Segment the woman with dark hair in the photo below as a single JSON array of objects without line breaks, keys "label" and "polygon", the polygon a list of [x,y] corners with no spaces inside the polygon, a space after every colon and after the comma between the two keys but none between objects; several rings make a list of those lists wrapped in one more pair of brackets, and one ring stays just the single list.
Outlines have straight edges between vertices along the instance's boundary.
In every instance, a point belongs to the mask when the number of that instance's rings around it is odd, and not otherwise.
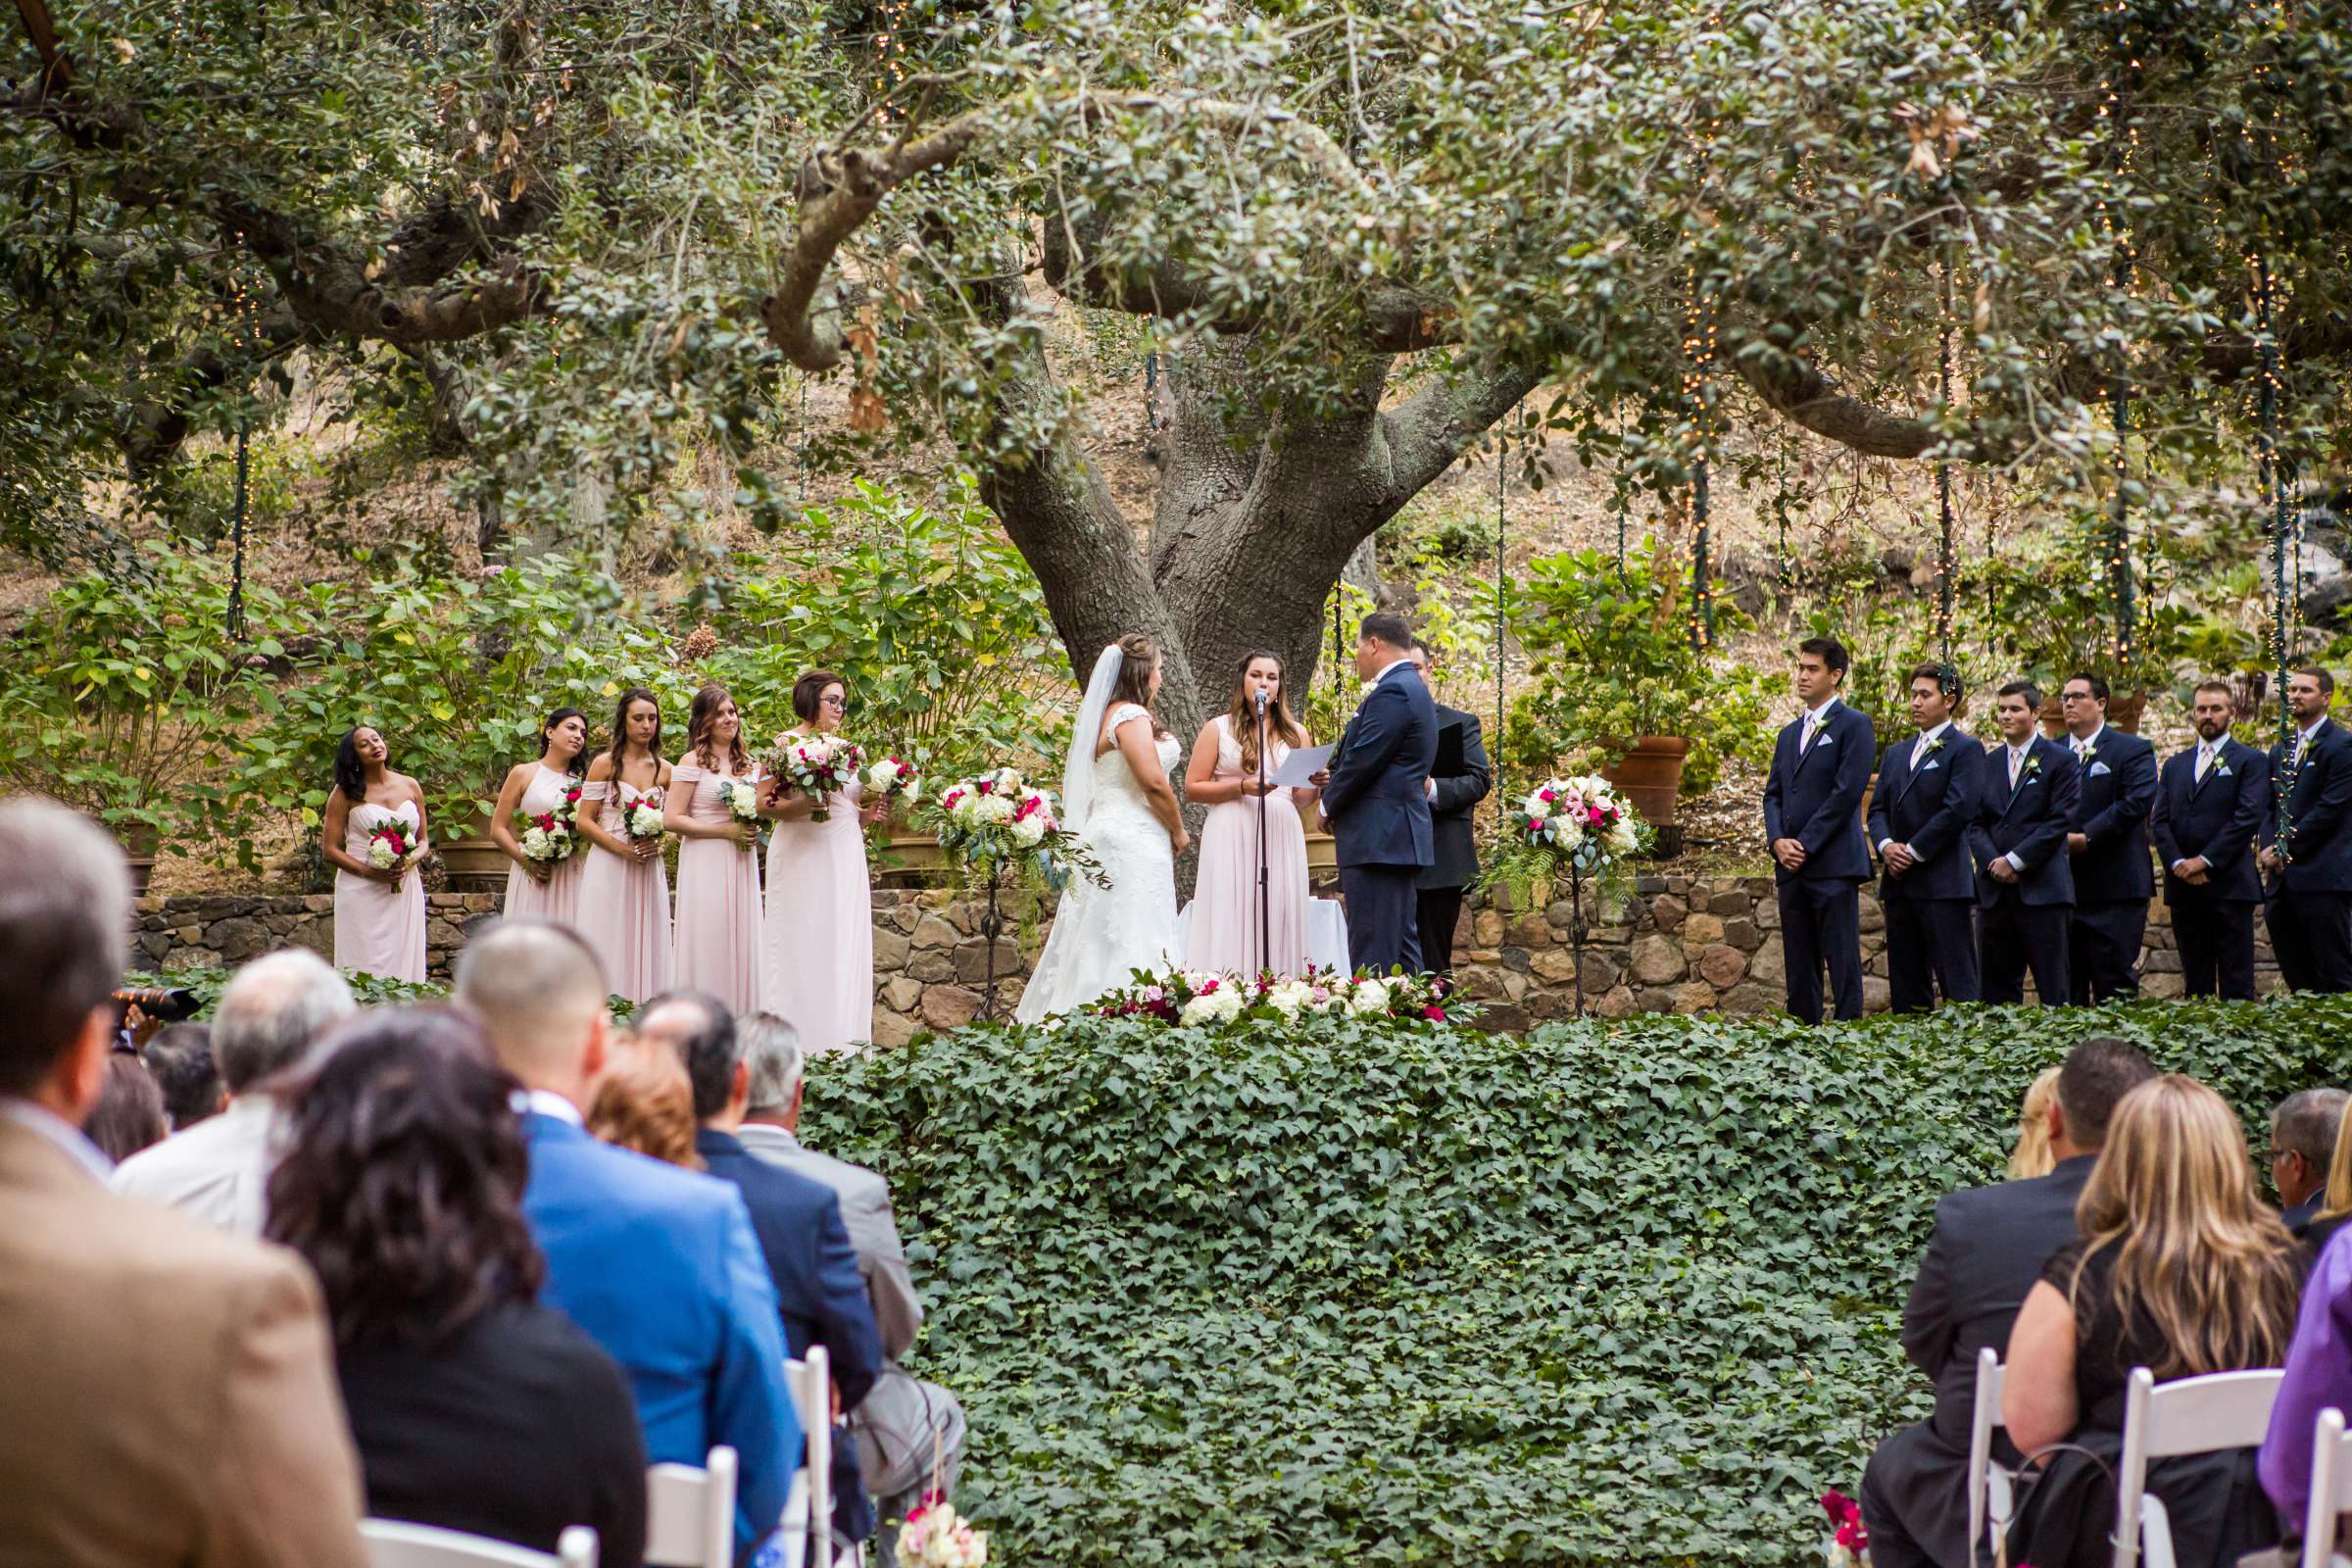
[{"label": "woman with dark hair", "polygon": [[601,1563],[632,1565],[642,1560],[646,1503],[644,1447],[632,1395],[619,1367],[565,1316],[536,1300],[545,1267],[520,1209],[527,1152],[511,1101],[517,1085],[496,1063],[469,1013],[427,1005],[361,1014],[330,1033],[284,1091],[286,1152],[270,1179],[267,1237],[300,1251],[318,1275],[334,1337],[339,1380],[362,1463],[369,1515],[460,1530],[552,1552],[564,1528],[585,1523],[598,1531]]},{"label": "woman with dark hair", "polygon": [[82,1132],[108,1158],[118,1163],[162,1141],[170,1131],[162,1093],[147,1065],[134,1051],[120,1046],[109,1055],[99,1098],[84,1120]]},{"label": "woman with dark hair", "polygon": [[[815,800],[776,785],[768,792],[765,811],[775,822],[767,857],[763,993],[767,1008],[794,1024],[805,1052],[836,1051],[871,1039],[873,995],[871,887],[863,827],[881,819],[887,805],[863,806],[861,785],[854,780],[826,821],[814,821]],[[846,684],[831,670],[805,673],[795,685],[792,701],[799,720],[793,736],[837,735],[846,713]]]},{"label": "woman with dark hair", "polygon": [[173,1132],[184,1130],[222,1110],[228,1101],[212,1049],[210,1024],[184,1021],[169,1025],[142,1046],[141,1054],[155,1077]]},{"label": "woman with dark hair", "polygon": [[388,746],[379,730],[363,723],[342,736],[335,760],[335,787],[329,794],[321,829],[321,852],[337,869],[334,887],[334,965],[339,968],[416,983],[426,979],[425,901],[417,868],[427,846],[422,790],[416,779],[388,769]]},{"label": "woman with dark hair", "polygon": [[[1194,902],[1189,911],[1185,967],[1223,973],[1299,975],[1309,964],[1309,886],[1301,808],[1314,801],[1313,788],[1259,787],[1261,710],[1265,741],[1264,768],[1269,777],[1293,750],[1310,742],[1288,709],[1282,659],[1270,650],[1249,652],[1240,662],[1228,710],[1211,718],[1198,736],[1185,781],[1188,801],[1210,808],[1203,827]],[[1268,886],[1267,938],[1261,943],[1257,878],[1261,817]]]},{"label": "woman with dark hair", "polygon": [[[587,717],[576,708],[562,708],[549,714],[541,724],[541,752],[534,761],[515,764],[504,779],[487,830],[512,860],[502,912],[508,917],[526,915],[568,925],[576,920],[587,841],[576,825],[583,785],[578,773],[587,751]],[[518,832],[515,821],[518,812],[534,817],[553,814],[563,832],[541,836],[528,826]],[[532,855],[543,840],[553,853]]]},{"label": "woman with dark hair", "polygon": [[762,921],[757,821],[737,813],[727,805],[730,794],[745,801],[756,816],[764,776],[744,745],[742,716],[725,687],[710,683],[697,692],[690,709],[687,749],[673,772],[664,808],[664,827],[680,838],[672,965],[673,987],[709,992],[738,1014],[761,1010],[763,994],[760,938]]},{"label": "woman with dark hair", "polygon": [[[662,856],[662,819],[673,770],[661,755],[662,718],[658,698],[642,686],[623,693],[615,710],[611,747],[589,764],[578,822],[590,845],[581,876],[577,929],[602,958],[612,991],[635,1004],[668,989],[672,953],[668,885]],[[633,830],[650,817],[651,834]]]}]

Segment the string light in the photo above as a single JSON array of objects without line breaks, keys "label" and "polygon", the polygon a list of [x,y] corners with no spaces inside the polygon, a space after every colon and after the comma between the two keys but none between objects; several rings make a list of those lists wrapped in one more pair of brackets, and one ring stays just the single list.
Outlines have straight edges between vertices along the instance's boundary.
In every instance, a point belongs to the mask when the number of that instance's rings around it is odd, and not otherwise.
[{"label": "string light", "polygon": [[882,106],[879,118],[885,123],[904,115],[897,105],[897,97],[903,91],[907,77],[905,36],[908,0],[880,0],[877,7],[880,19],[874,37],[874,43]]},{"label": "string light", "polygon": [[[1939,523],[1937,568],[1936,628],[1943,663],[1952,663],[1957,564],[1949,453],[1939,453],[1936,472]],[[1952,406],[1952,286],[1951,262],[1948,250],[1939,257],[1940,294],[1938,345],[1938,402],[1947,419]],[[1785,551],[1785,517],[1783,527]]]},{"label": "string light", "polygon": [[1683,345],[1683,400],[1690,415],[1689,428],[1694,450],[1691,465],[1691,600],[1689,617],[1690,646],[1704,650],[1712,645],[1712,589],[1709,577],[1709,460],[1711,433],[1711,371],[1718,344],[1715,317],[1701,291],[1693,263],[1687,283]]}]

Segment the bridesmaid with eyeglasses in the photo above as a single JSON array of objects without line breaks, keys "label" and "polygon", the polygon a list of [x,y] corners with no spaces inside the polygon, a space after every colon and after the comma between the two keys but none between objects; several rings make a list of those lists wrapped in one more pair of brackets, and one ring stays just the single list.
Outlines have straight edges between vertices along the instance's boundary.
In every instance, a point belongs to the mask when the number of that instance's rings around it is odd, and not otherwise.
[{"label": "bridesmaid with eyeglasses", "polygon": [[[861,782],[852,779],[843,799],[828,802],[827,821],[814,820],[815,801],[772,783],[763,809],[774,822],[767,858],[767,897],[762,936],[767,1009],[794,1024],[805,1053],[836,1051],[871,1040],[874,997],[871,886],[863,828],[881,819],[887,804],[864,805]],[[793,689],[793,706],[801,721],[791,733],[803,736],[837,734],[846,715],[846,685],[838,674],[820,669],[804,674]]]}]

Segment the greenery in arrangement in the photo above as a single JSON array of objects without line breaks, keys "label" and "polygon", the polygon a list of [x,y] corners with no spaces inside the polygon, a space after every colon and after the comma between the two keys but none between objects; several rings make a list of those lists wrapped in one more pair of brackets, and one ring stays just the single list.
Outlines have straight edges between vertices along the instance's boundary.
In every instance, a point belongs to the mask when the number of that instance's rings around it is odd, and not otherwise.
[{"label": "greenery in arrangement", "polygon": [[[126,988],[186,989],[193,993],[199,1008],[191,1015],[199,1021],[209,1021],[235,971],[227,968],[202,968],[155,972],[131,971],[122,982]],[[412,982],[361,972],[344,971],[359,1006],[369,1007],[446,1002],[451,988],[438,982]],[[633,1016],[636,1004],[616,995],[609,999],[608,1006],[614,1020],[624,1022]]]}]

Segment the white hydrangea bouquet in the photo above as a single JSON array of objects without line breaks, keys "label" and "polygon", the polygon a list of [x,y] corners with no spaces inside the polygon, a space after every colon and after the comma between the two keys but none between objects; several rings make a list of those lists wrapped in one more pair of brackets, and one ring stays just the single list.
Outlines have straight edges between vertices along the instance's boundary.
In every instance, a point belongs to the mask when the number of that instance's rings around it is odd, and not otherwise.
[{"label": "white hydrangea bouquet", "polygon": [[1589,894],[1598,906],[1622,899],[1626,890],[1625,864],[1650,842],[1650,829],[1616,793],[1613,784],[1597,775],[1546,779],[1506,811],[1504,841],[1482,885],[1506,889],[1520,907],[1532,907],[1552,882],[1568,881],[1580,900]]},{"label": "white hydrangea bouquet", "polygon": [[[764,823],[760,811],[760,786],[754,782],[730,778],[721,781],[718,787],[719,798],[733,821],[760,827]],[[764,832],[744,846],[747,850],[758,851]]]},{"label": "white hydrangea bouquet", "polygon": [[988,1557],[988,1534],[973,1529],[949,1502],[934,1493],[908,1513],[897,1540],[895,1554],[900,1568],[986,1568]]},{"label": "white hydrangea bouquet", "polygon": [[657,788],[629,801],[622,811],[622,825],[627,836],[634,842],[658,840],[665,833],[663,793]]},{"label": "white hydrangea bouquet", "polygon": [[808,796],[815,804],[810,819],[817,822],[830,821],[830,798],[845,792],[851,781],[859,775],[863,757],[862,749],[838,735],[786,733],[778,735],[763,760],[767,772],[795,792]]},{"label": "white hydrangea bouquet", "polygon": [[1172,1027],[1204,1028],[1250,1020],[1295,1023],[1310,1017],[1355,1017],[1416,1023],[1459,1022],[1471,1011],[1452,1002],[1446,982],[1438,977],[1406,973],[1347,975],[1311,969],[1302,976],[1244,975],[1202,971],[1134,972],[1134,984],[1097,999],[1083,1010],[1098,1016],[1152,1019]]},{"label": "white hydrangea bouquet", "polygon": [[921,780],[913,765],[894,755],[881,758],[868,764],[860,775],[866,803],[903,801],[910,807],[920,801]]},{"label": "white hydrangea bouquet", "polygon": [[550,864],[568,859],[579,847],[581,837],[576,828],[576,818],[584,787],[578,779],[567,780],[563,799],[553,810],[537,813],[517,812],[517,839],[524,858],[533,861]]},{"label": "white hydrangea bouquet", "polygon": [[1107,886],[1094,856],[1076,836],[1061,827],[1053,792],[1028,784],[1016,768],[1003,767],[956,781],[938,795],[934,809],[942,850],[983,877],[993,877],[1001,868],[1020,869],[1032,880],[1058,888],[1074,874]]}]

